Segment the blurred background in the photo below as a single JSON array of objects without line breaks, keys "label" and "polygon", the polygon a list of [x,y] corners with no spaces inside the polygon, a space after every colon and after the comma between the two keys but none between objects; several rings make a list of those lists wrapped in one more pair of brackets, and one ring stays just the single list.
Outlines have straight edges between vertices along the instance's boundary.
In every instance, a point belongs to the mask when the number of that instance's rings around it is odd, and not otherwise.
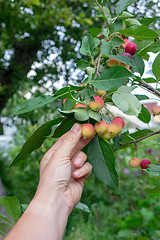
[{"label": "blurred background", "polygon": [[[62,105],[60,101],[52,103],[32,112],[15,117],[10,117],[13,108],[22,104],[28,99],[45,94],[52,94],[58,89],[71,83],[79,84],[83,80],[84,72],[76,69],[76,63],[83,57],[79,54],[79,50],[82,38],[85,32],[92,27],[102,27],[103,19],[95,17],[94,4],[92,0],[64,0],[59,1],[51,0],[24,0],[20,1],[10,0],[0,0],[0,196],[16,196],[23,203],[28,204],[34,195],[37,186],[39,175],[39,163],[43,155],[53,144],[53,139],[48,138],[39,150],[35,151],[27,160],[11,168],[7,168],[9,164],[19,152],[22,146],[27,139],[41,124],[58,116],[56,109]],[[91,213],[86,213],[76,209],[71,213],[65,234],[64,240],[95,240],[103,239],[108,240],[131,239],[160,239],[160,194],[151,194],[144,191],[145,188],[160,185],[160,181],[159,177],[153,177],[143,172],[139,169],[133,169],[129,168],[128,163],[129,159],[135,156],[139,158],[149,158],[152,163],[160,164],[160,136],[156,135],[139,143],[137,149],[133,148],[123,149],[116,155],[116,164],[120,182],[118,193],[109,188],[95,178],[93,174],[91,175],[86,183],[81,201],[89,206]],[[160,4],[158,0],[140,0],[128,7],[128,11],[136,15],[138,19],[146,17],[155,18],[155,23],[150,25],[151,28],[159,28],[160,22]],[[150,67],[155,56],[152,55],[146,67],[145,76],[153,76]],[[117,1],[104,1],[114,15]],[[158,130],[159,126],[159,119],[152,117],[151,127]],[[136,235],[144,236],[144,238],[136,238]],[[4,210],[0,208],[0,214]],[[130,238],[132,232],[133,238]],[[133,130],[134,125],[131,126]]]}]

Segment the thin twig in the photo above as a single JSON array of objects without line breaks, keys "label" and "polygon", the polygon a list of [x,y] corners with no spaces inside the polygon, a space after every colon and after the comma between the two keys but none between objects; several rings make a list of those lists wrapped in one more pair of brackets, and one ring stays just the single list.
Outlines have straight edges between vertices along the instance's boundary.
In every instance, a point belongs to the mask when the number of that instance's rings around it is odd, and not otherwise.
[{"label": "thin twig", "polygon": [[159,131],[153,132],[147,135],[136,140],[125,143],[120,143],[120,145],[126,145],[134,143],[135,145],[138,141],[139,142],[147,138],[156,134],[159,134],[160,133],[160,129]]},{"label": "thin twig", "polygon": [[101,58],[101,54],[100,52],[97,62],[97,66],[95,78],[97,78],[97,77],[99,74],[99,70]]},{"label": "thin twig", "polygon": [[99,4],[97,0],[95,0],[96,4],[97,4],[101,11],[105,16],[106,18],[107,16],[101,5]]},{"label": "thin twig", "polygon": [[153,88],[153,87],[143,80],[139,83],[137,84],[145,88],[146,88],[151,92],[159,97],[160,97],[160,93],[157,89]]}]

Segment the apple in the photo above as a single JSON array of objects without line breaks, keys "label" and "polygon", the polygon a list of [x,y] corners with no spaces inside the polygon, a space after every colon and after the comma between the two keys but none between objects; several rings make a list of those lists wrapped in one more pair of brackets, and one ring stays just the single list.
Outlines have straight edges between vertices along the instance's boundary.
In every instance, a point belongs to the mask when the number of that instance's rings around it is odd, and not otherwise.
[{"label": "apple", "polygon": [[150,166],[146,166],[152,163],[151,162],[149,159],[143,158],[140,163],[140,167],[143,169],[146,169]]},{"label": "apple", "polygon": [[118,60],[111,58],[108,60],[108,66],[110,67],[118,65]]},{"label": "apple", "polygon": [[105,90],[97,90],[97,95],[100,96],[104,95],[106,92]]},{"label": "apple", "polygon": [[117,117],[113,119],[112,122],[113,123],[117,123],[122,125],[123,128],[125,125],[125,124],[122,118],[121,117]]},{"label": "apple", "polygon": [[160,113],[160,106],[156,105],[152,108],[153,115],[154,114],[155,115],[159,115]]},{"label": "apple", "polygon": [[94,98],[94,101],[90,100],[89,105],[90,108],[94,111],[98,111],[102,109],[104,105],[104,101],[101,97],[97,96],[92,97]]},{"label": "apple", "polygon": [[79,103],[76,103],[73,107],[73,109],[75,109],[79,107],[82,108],[87,108],[87,106],[83,104]]},{"label": "apple", "polygon": [[99,121],[101,122],[96,122],[95,127],[94,125],[95,131],[96,133],[101,136],[106,130],[107,132],[107,123],[104,121]]},{"label": "apple", "polygon": [[132,55],[130,53],[126,52],[121,55],[124,56],[128,57],[132,59]]},{"label": "apple", "polygon": [[129,160],[129,165],[130,167],[135,168],[139,166],[140,164],[140,160],[138,158],[134,157]]},{"label": "apple", "polygon": [[136,52],[137,46],[134,42],[131,42],[127,43],[127,44],[125,48],[125,52],[127,53],[131,53],[129,54],[134,55]]},{"label": "apple", "polygon": [[120,132],[124,129],[123,128],[122,124],[111,122],[108,127],[108,133],[113,137],[120,133],[122,133]]},{"label": "apple", "polygon": [[93,125],[89,123],[85,123],[81,125],[81,134],[84,139],[93,137],[95,133],[95,131]]},{"label": "apple", "polygon": [[64,105],[67,99],[66,97],[63,101],[63,103]]},{"label": "apple", "polygon": [[119,47],[121,48],[125,48],[125,46],[129,43],[131,42],[127,39],[120,38],[126,43],[121,44]]}]

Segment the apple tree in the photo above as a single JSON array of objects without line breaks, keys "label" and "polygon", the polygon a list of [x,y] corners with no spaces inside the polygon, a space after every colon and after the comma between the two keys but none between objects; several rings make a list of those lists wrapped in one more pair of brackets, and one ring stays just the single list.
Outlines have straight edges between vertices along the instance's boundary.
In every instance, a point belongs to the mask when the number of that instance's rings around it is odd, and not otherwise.
[{"label": "apple tree", "polygon": [[[105,6],[102,1],[95,0],[94,5],[97,15],[94,17],[103,19],[102,26],[90,28],[83,36],[80,49],[80,53],[83,57],[77,64],[78,71],[85,71],[85,76],[81,81],[80,85],[71,84],[58,90],[54,95],[41,95],[27,101],[21,106],[17,106],[13,111],[13,116],[15,116],[33,111],[56,101],[62,101],[62,108],[57,110],[59,113],[59,117],[46,122],[38,128],[24,144],[20,152],[11,163],[11,166],[18,164],[20,161],[24,161],[32,152],[41,147],[46,138],[51,137],[57,139],[65,133],[70,130],[74,123],[80,123],[82,127],[82,137],[85,138],[93,137],[92,141],[86,146],[84,150],[88,157],[88,161],[93,165],[93,172],[100,180],[113,189],[118,190],[118,175],[116,170],[115,153],[123,148],[138,147],[138,143],[144,139],[160,133],[160,130],[154,131],[150,129],[136,129],[135,133],[130,133],[129,129],[126,124],[130,116],[135,116],[147,125],[151,119],[151,115],[147,109],[142,105],[141,100],[148,99],[148,96],[140,94],[134,94],[133,90],[139,86],[154,94],[158,99],[160,96],[160,92],[158,88],[160,81],[160,72],[159,68],[160,62],[160,30],[154,30],[148,26],[154,22],[154,18],[145,18],[139,19],[125,10],[132,3],[137,2],[134,0],[120,0],[116,7],[116,15],[112,16],[110,9]],[[128,164],[132,167],[140,167],[150,175],[160,176],[160,166],[153,164],[146,159],[138,160],[136,155]],[[144,78],[143,76],[145,65],[144,60],[149,62],[149,52],[158,53],[152,65],[153,78]],[[156,115],[160,114],[160,107],[157,105],[153,112]],[[54,133],[51,129],[56,126]],[[151,193],[155,189],[150,189]]]}]

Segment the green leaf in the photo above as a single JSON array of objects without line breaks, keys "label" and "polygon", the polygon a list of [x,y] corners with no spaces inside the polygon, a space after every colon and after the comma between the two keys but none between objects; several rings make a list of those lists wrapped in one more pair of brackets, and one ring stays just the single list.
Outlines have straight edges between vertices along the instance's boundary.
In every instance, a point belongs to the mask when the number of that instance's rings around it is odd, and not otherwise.
[{"label": "green leaf", "polygon": [[148,193],[160,193],[160,186],[157,186],[153,188],[145,188],[144,191]]},{"label": "green leaf", "polygon": [[131,4],[137,1],[135,0],[119,0],[118,4],[117,5],[117,9],[116,7],[117,14],[119,14],[124,11],[122,10],[126,10],[124,9],[126,8]]},{"label": "green leaf", "polygon": [[21,207],[19,201],[16,197],[3,197],[1,198],[0,199],[0,203],[2,206],[3,207],[4,207],[8,215],[15,224],[17,222],[21,215]]},{"label": "green leaf", "polygon": [[10,220],[5,216],[1,214],[0,215],[0,219],[10,224],[12,224]]},{"label": "green leaf", "polygon": [[117,92],[114,93],[112,97],[112,100],[117,107],[125,113],[125,114],[138,116],[139,112],[140,114],[141,109],[141,105],[139,101],[134,95],[130,93],[126,93],[122,91],[121,91],[120,87],[117,91]]},{"label": "green leaf", "polygon": [[[1,232],[3,236],[5,236],[7,234],[6,229],[7,228],[11,227],[7,224],[5,223],[1,223],[0,221],[0,234]],[[3,234],[4,234],[5,235],[3,235]]]},{"label": "green leaf", "polygon": [[120,38],[116,36],[111,40],[112,48],[118,47],[123,44],[124,44],[124,41]]},{"label": "green leaf", "polygon": [[75,119],[79,121],[85,121],[89,119],[89,117],[88,110],[86,109],[79,109],[81,108],[77,109],[79,108],[75,109],[76,110],[74,114]]},{"label": "green leaf", "polygon": [[75,208],[80,209],[83,211],[90,213],[90,209],[89,208],[86,204],[79,202]]},{"label": "green leaf", "polygon": [[135,16],[125,11],[123,11],[121,15],[118,17],[123,20],[127,18],[131,18]]},{"label": "green leaf", "polygon": [[34,150],[39,148],[47,137],[51,132],[51,129],[53,125],[55,125],[59,124],[62,120],[63,118],[60,117],[53,120],[47,122],[40,126],[31,136],[25,143],[22,148],[20,152],[15,158],[10,165],[11,166],[12,166],[21,161],[27,158],[30,153],[34,151]]},{"label": "green leaf", "polygon": [[155,42],[151,41],[145,41],[137,42],[137,50],[138,48],[137,54],[140,56],[144,56],[146,53],[151,52],[155,53],[159,52],[160,46],[160,40],[155,41],[157,42],[153,41]]},{"label": "green leaf", "polygon": [[149,123],[151,119],[151,116],[147,108],[142,105],[142,107],[141,111],[138,116],[138,120],[139,119],[145,123]]},{"label": "green leaf", "polygon": [[143,78],[145,79],[141,79],[148,83],[157,83],[157,80],[153,78]]},{"label": "green leaf", "polygon": [[119,32],[125,35],[133,37],[137,40],[147,40],[154,41],[158,36],[158,34],[153,30],[141,25],[136,25],[129,27],[130,28],[120,30]]},{"label": "green leaf", "polygon": [[96,48],[97,48],[100,43],[100,40],[97,38],[92,38],[92,50]]},{"label": "green leaf", "polygon": [[118,91],[122,93],[130,93],[137,87],[133,86],[130,86],[130,87],[122,85],[123,86],[119,87]]},{"label": "green leaf", "polygon": [[37,97],[29,100],[24,103],[23,107],[20,107],[20,106],[14,109],[13,108],[12,116],[22,114],[28,112],[29,112],[36,109],[41,107],[49,103],[50,103],[56,99],[52,96],[47,95],[43,95],[38,97]]},{"label": "green leaf", "polygon": [[149,164],[149,167],[146,169],[142,169],[145,171],[149,174],[153,176],[160,176],[160,166],[153,164]]},{"label": "green leaf", "polygon": [[90,108],[88,112],[90,118],[91,118],[99,122],[100,122],[101,118],[100,114],[99,113],[99,112],[92,111]]},{"label": "green leaf", "polygon": [[80,49],[80,53],[84,55],[89,56],[91,54],[92,48],[92,39],[91,35],[88,34],[88,35],[83,38],[82,40],[82,44]]},{"label": "green leaf", "polygon": [[102,34],[107,37],[108,35],[109,30],[110,29],[106,28],[102,30]]},{"label": "green leaf", "polygon": [[132,57],[136,66],[137,71],[139,72],[141,76],[143,75],[145,66],[143,59],[138,55],[136,54],[134,55],[132,56],[134,57]]},{"label": "green leaf", "polygon": [[21,204],[21,208],[23,213],[24,213],[28,206],[28,204]]},{"label": "green leaf", "polygon": [[106,56],[110,58],[116,59],[117,60],[125,64],[132,66],[133,64],[133,63],[132,59],[126,56],[114,55],[107,54]]},{"label": "green leaf", "polygon": [[138,20],[133,18],[134,19],[129,18],[124,21],[127,27],[128,26],[137,25],[141,25],[141,24]]},{"label": "green leaf", "polygon": [[100,78],[98,79],[92,80],[92,82],[93,86],[97,89],[111,91],[115,90],[123,84],[128,80],[128,78],[133,76],[133,74],[125,68],[121,66],[113,66],[115,67],[111,67],[104,72],[102,74]]},{"label": "green leaf", "polygon": [[126,134],[122,136],[122,141],[121,139],[122,144],[124,141],[127,145],[127,142],[133,141],[134,139],[134,141],[139,139],[140,138],[144,137],[149,134],[152,133],[152,130],[146,129],[142,130],[139,130],[134,133],[130,134]]},{"label": "green leaf", "polygon": [[92,37],[97,37],[98,34],[100,34],[101,30],[102,29],[98,28],[92,27],[91,29],[90,27],[88,31],[92,34]]},{"label": "green leaf", "polygon": [[78,122],[75,118],[71,117],[66,117],[66,118],[62,120],[61,124],[57,127],[53,135],[53,138],[58,138],[60,137],[64,134],[69,131],[74,124],[74,123]]},{"label": "green leaf", "polygon": [[152,71],[158,81],[160,80],[160,52],[155,59],[152,66]]},{"label": "green leaf", "polygon": [[144,221],[148,222],[154,219],[154,215],[153,211],[150,210],[146,208],[142,207],[140,211],[141,215],[142,214]]},{"label": "green leaf", "polygon": [[88,160],[91,164],[93,167],[93,172],[99,179],[112,188],[117,189],[118,187],[118,177],[117,173],[115,169],[115,163],[114,154],[108,142],[101,138],[97,136],[95,136],[93,140],[89,143],[88,148],[87,157],[88,155]]},{"label": "green leaf", "polygon": [[77,61],[79,62],[76,64],[79,69],[81,70],[85,70],[89,65],[89,63],[83,60],[79,60],[81,61]]},{"label": "green leaf", "polygon": [[[19,107],[15,109],[14,108],[13,115],[17,115],[29,112],[36,109],[41,107],[58,99],[62,99],[67,98],[70,100],[73,100],[73,93],[74,95],[75,91],[79,91],[83,89],[86,86],[75,86],[71,85],[71,87],[66,87],[62,88],[55,93],[55,95],[51,96],[44,95],[39,97],[34,98],[29,100],[24,103],[23,107]],[[76,93],[75,96],[76,97],[80,94]]]},{"label": "green leaf", "polygon": [[67,98],[64,105],[63,104],[63,109],[64,111],[69,110],[75,105],[75,102],[71,101],[70,102]]},{"label": "green leaf", "polygon": [[153,22],[157,21],[156,20],[156,18],[143,18],[140,20],[139,21],[142,25],[147,26]]},{"label": "green leaf", "polygon": [[111,42],[101,41],[102,43],[101,48],[101,52],[102,56],[107,56],[109,53],[110,55],[113,47]]},{"label": "green leaf", "polygon": [[135,95],[138,99],[139,100],[144,100],[149,99],[149,97],[145,95],[135,94]]}]

